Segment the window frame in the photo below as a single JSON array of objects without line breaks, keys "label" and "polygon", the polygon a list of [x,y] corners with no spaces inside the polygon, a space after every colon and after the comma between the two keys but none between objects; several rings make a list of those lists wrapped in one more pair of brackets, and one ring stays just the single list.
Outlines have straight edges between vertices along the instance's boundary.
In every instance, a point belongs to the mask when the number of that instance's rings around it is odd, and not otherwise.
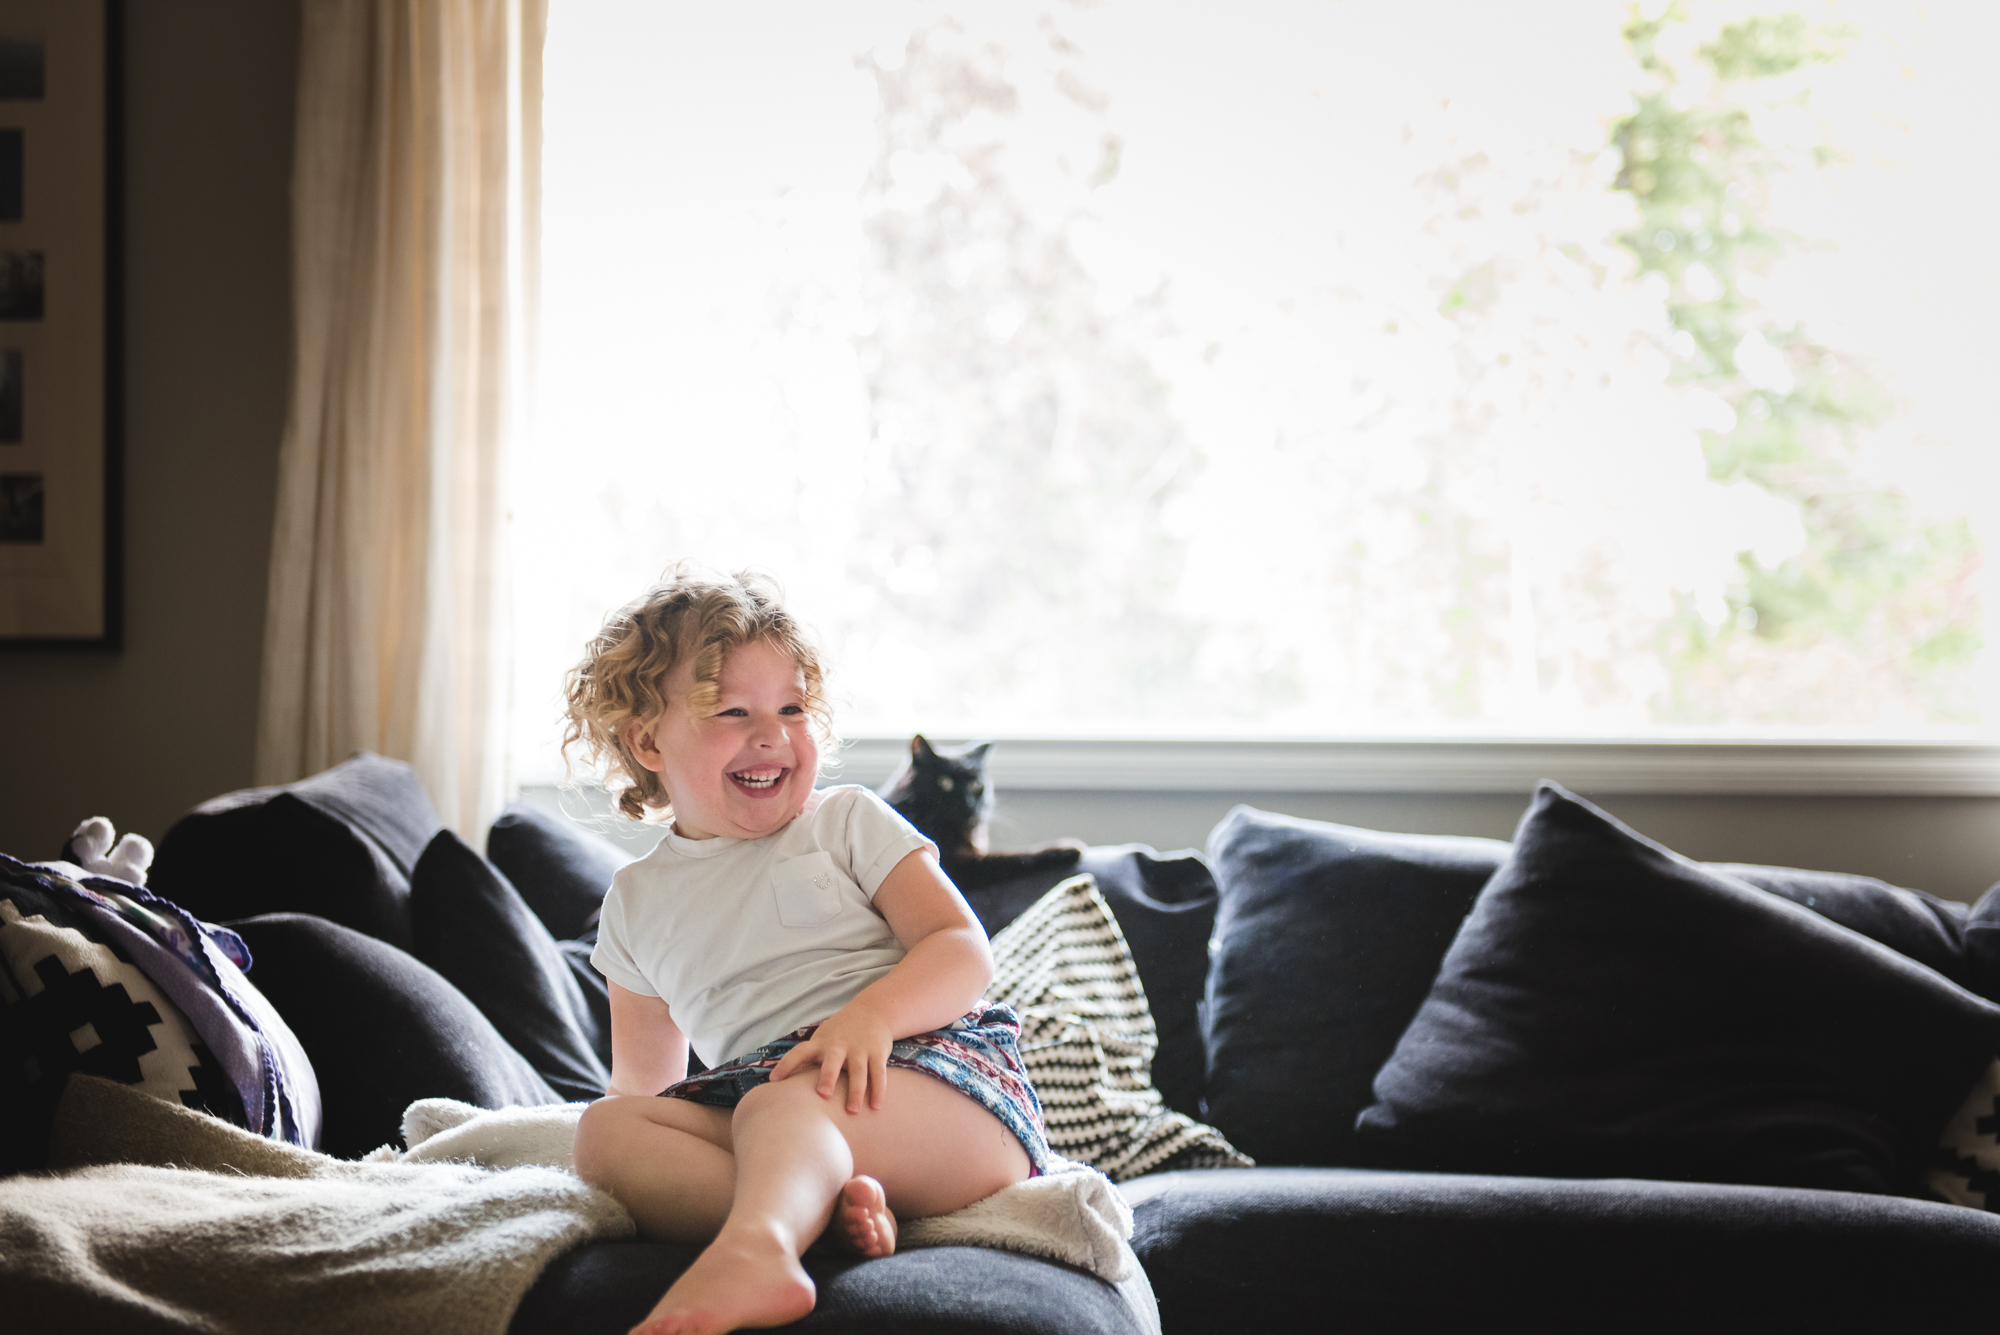
[{"label": "window frame", "polygon": [[[1002,791],[1291,793],[1524,794],[1545,777],[1592,794],[1756,796],[2000,797],[2000,743],[1969,741],[1558,739],[1397,739],[1311,740],[998,737],[989,763],[993,781]],[[851,738],[824,772],[835,781],[870,782],[893,771],[908,754],[908,738]],[[942,747],[962,739],[931,738]]]}]

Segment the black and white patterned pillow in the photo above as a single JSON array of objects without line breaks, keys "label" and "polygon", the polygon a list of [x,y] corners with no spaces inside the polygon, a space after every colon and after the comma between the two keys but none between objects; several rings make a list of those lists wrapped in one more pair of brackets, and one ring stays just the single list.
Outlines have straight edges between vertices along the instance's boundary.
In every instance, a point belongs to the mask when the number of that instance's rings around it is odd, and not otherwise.
[{"label": "black and white patterned pillow", "polygon": [[1151,1081],[1151,1062],[1158,1043],[1153,1019],[1124,935],[1092,878],[1086,874],[1060,883],[992,940],[996,971],[989,998],[1011,1005],[1021,1016],[1021,1060],[1042,1102],[1049,1142],[1057,1154],[1095,1166],[1116,1182],[1169,1169],[1252,1166],[1218,1131],[1168,1108]]},{"label": "black and white patterned pillow", "polygon": [[56,1102],[72,1072],[101,1076],[296,1145],[315,1144],[320,1123],[318,1086],[309,1061],[281,1017],[241,973],[250,958],[235,934],[201,923],[140,887],[59,864],[29,865],[0,855],[0,1173],[40,1164]]},{"label": "black and white patterned pillow", "polygon": [[2000,1059],[1988,1066],[1942,1133],[1935,1163],[1928,1176],[1929,1187],[1947,1202],[2000,1213]]}]

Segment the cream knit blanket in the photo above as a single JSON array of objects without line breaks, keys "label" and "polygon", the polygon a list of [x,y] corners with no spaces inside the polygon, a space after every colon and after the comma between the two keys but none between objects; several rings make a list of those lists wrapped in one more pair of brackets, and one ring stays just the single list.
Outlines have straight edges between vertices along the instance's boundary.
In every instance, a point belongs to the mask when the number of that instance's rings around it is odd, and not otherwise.
[{"label": "cream knit blanket", "polygon": [[567,1173],[533,1166],[496,1171],[449,1163],[355,1164],[271,1141],[110,1082],[75,1076],[59,1110],[50,1173],[0,1179],[0,1325],[10,1332],[313,1332],[329,1335],[502,1335],[520,1301],[549,1261],[585,1240],[631,1236],[634,1224],[621,1205]]},{"label": "cream knit blanket", "polygon": [[[110,1082],[73,1076],[58,1112],[49,1174],[0,1179],[0,1327],[9,1332],[278,1332],[499,1335],[547,1263],[582,1241],[634,1235],[624,1207],[567,1172],[580,1105],[486,1112],[447,1100],[422,1100],[405,1115],[406,1152],[385,1147],[357,1164],[275,1142]],[[1132,1215],[1116,1188],[1092,1168],[1064,1163],[1049,1175],[1017,1185],[953,1215],[907,1222],[898,1241],[905,1247],[973,1245],[1043,1256],[1094,1273],[1118,1289],[1145,1331],[1158,1335],[1159,1317],[1150,1286],[1128,1245]]]},{"label": "cream knit blanket", "polygon": [[[1091,1166],[1056,1158],[1046,1175],[1024,1181],[950,1215],[905,1221],[899,1228],[899,1249],[973,1245],[1041,1257],[1084,1269],[1117,1288],[1148,1335],[1158,1335],[1160,1324],[1155,1294],[1129,1243],[1133,1224],[1130,1208],[1111,1181]],[[460,1162],[504,1169],[530,1164],[566,1170],[572,1167],[577,1122],[586,1104],[484,1110],[449,1099],[425,1099],[409,1105],[403,1121],[404,1151],[385,1145],[366,1157],[371,1162]]]}]

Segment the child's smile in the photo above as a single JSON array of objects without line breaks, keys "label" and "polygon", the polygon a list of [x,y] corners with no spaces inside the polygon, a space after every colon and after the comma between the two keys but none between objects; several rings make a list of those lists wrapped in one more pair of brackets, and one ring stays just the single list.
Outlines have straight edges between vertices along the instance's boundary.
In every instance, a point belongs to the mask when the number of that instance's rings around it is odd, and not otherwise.
[{"label": "child's smile", "polygon": [[794,661],[768,642],[756,641],[733,649],[724,660],[714,703],[697,711],[689,705],[688,693],[693,684],[693,664],[684,662],[668,679],[668,706],[649,728],[634,733],[631,746],[640,763],[660,775],[672,806],[675,831],[686,838],[757,838],[781,829],[800,813],[817,776],[817,746],[810,729],[803,675]]}]

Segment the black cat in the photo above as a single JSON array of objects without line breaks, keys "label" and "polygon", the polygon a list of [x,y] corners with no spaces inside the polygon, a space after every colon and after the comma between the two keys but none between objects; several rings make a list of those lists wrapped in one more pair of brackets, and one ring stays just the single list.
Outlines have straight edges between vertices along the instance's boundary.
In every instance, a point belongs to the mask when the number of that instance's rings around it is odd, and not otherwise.
[{"label": "black cat", "polygon": [[921,734],[912,739],[909,762],[877,793],[939,847],[942,869],[961,890],[974,889],[1031,874],[1073,867],[1081,857],[1081,844],[1065,842],[1019,852],[987,853],[987,823],[993,807],[993,796],[985,778],[985,767],[991,743],[981,743],[952,754],[937,753]]}]

